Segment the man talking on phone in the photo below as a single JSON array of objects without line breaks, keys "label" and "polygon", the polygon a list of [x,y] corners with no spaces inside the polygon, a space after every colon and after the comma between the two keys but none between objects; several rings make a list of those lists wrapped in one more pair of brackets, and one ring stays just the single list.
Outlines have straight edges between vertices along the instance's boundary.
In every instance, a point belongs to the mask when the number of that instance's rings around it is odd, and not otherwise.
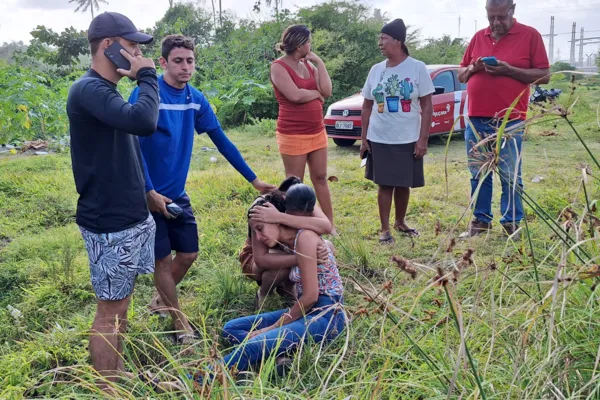
[{"label": "man talking on phone", "polygon": [[[140,32],[128,18],[121,14],[106,12],[95,17],[89,26],[88,35],[92,57],[91,68],[72,85],[68,94],[67,109],[70,127],[72,167],[77,191],[79,195],[76,218],[88,252],[92,286],[97,298],[97,310],[92,326],[89,346],[93,367],[104,377],[97,382],[103,390],[110,391],[109,381],[113,381],[124,372],[122,356],[122,341],[119,336],[125,331],[127,312],[136,276],[154,272],[154,249],[155,223],[147,207],[140,148],[137,136],[148,136],[154,133],[157,125],[159,100],[157,76],[154,61],[143,57],[139,45],[149,43],[153,40],[152,36]],[[138,101],[134,106],[125,101],[117,90],[117,84],[124,76],[137,81],[140,93]]]},{"label": "man talking on phone", "polygon": [[[157,133],[148,138],[139,138],[146,177],[145,183],[148,202],[157,226],[155,245],[156,268],[154,276],[157,292],[150,304],[151,311],[163,314],[170,311],[177,333],[177,342],[184,345],[194,342],[195,335],[190,323],[181,311],[175,286],[182,280],[197,257],[199,246],[198,229],[190,201],[185,189],[191,159],[195,133],[206,133],[224,157],[256,190],[263,192],[276,189],[275,187],[260,180],[247,164],[235,145],[226,136],[208,101],[201,92],[189,84],[195,69],[195,47],[192,39],[179,35],[169,35],[162,40],[160,64],[165,73],[159,77],[160,99],[160,111]],[[135,88],[129,100],[134,104],[140,101],[141,88]],[[181,210],[179,215],[173,215],[168,209],[175,205]]]},{"label": "man talking on phone", "polygon": [[[480,169],[485,162],[485,155],[494,148],[493,144],[475,149],[475,144],[496,132],[506,113],[510,112],[507,130],[502,142],[497,169],[502,185],[500,222],[505,234],[517,238],[519,225],[523,217],[523,208],[521,194],[523,187],[521,175],[522,145],[523,128],[509,129],[526,119],[529,95],[529,85],[535,82],[549,83],[549,62],[541,35],[532,27],[519,23],[514,17],[516,5],[512,0],[487,0],[486,8],[489,27],[477,32],[471,40],[460,65],[458,76],[461,82],[467,83],[469,123],[465,132],[469,169],[471,173],[471,193],[474,211],[474,217],[468,230],[460,237],[470,237],[486,233],[491,229],[493,216],[491,204],[493,183],[491,173],[482,181]],[[521,95],[515,107],[511,109],[511,105]]]}]

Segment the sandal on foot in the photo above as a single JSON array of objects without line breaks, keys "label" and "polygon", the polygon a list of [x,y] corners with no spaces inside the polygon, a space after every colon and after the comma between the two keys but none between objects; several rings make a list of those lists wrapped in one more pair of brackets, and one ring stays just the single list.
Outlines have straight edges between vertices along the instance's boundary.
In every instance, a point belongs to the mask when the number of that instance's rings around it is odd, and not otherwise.
[{"label": "sandal on foot", "polygon": [[382,244],[394,244],[395,242],[394,238],[392,236],[389,231],[385,231],[387,232],[382,233],[379,238],[379,243]]},{"label": "sandal on foot", "polygon": [[408,236],[418,237],[420,236],[419,232],[415,229],[412,228],[404,229],[400,227],[395,226],[394,229],[399,232]]},{"label": "sandal on foot", "polygon": [[195,332],[191,333],[186,333],[176,334],[176,343],[179,345],[187,346],[188,345],[192,345],[195,341],[199,339],[199,337]]},{"label": "sandal on foot", "polygon": [[166,318],[169,317],[170,314],[168,312],[161,310],[149,308],[150,310],[150,314],[153,315],[158,315],[162,318]]}]

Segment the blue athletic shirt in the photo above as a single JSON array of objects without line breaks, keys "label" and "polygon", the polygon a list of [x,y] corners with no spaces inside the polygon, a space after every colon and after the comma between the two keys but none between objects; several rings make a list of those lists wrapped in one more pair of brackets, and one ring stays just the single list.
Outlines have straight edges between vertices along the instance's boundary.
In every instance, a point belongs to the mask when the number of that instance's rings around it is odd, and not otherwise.
[{"label": "blue athletic shirt", "polygon": [[[200,91],[188,84],[182,89],[177,89],[167,84],[162,75],[158,77],[160,101],[158,125],[157,130],[153,135],[139,139],[142,155],[146,192],[153,190],[173,200],[177,199],[185,195],[185,186],[190,165],[194,139],[194,131],[201,134],[206,132],[219,151],[238,172],[249,182],[254,181],[257,177],[247,164],[237,148],[228,138],[223,131],[218,120],[206,98]],[[135,88],[128,101],[133,104],[137,102],[139,89]]]}]

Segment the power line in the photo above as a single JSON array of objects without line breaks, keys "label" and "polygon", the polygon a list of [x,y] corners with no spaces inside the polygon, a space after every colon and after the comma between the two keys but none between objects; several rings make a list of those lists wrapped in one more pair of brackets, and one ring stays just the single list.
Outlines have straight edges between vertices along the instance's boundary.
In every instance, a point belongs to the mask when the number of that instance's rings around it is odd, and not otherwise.
[{"label": "power line", "polygon": [[[573,33],[569,32],[565,32],[567,33],[557,33],[553,34],[556,36],[557,35],[570,35]],[[600,30],[588,30],[585,32],[600,32]],[[544,35],[542,36],[546,36],[548,35]]]}]

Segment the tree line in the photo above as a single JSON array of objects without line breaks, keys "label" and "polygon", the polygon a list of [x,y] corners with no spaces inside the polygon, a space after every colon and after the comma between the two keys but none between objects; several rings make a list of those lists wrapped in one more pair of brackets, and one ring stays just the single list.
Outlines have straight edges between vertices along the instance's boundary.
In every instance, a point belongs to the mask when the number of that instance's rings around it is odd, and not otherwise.
[{"label": "tree line", "polygon": [[[143,51],[156,60],[160,57],[160,38],[170,34],[182,34],[193,38],[196,44],[197,68],[193,83],[205,93],[215,108],[222,123],[227,126],[236,126],[257,119],[274,119],[277,115],[277,106],[270,83],[269,72],[270,63],[279,56],[274,48],[286,26],[296,23],[307,24],[313,33],[313,49],[326,63],[334,84],[334,94],[326,105],[360,91],[371,66],[383,59],[378,48],[377,40],[380,29],[391,17],[377,9],[373,10],[356,0],[333,1],[299,9],[295,12],[283,8],[280,0],[260,0],[255,3],[255,12],[269,11],[272,16],[264,21],[240,18],[228,11],[222,11],[218,0],[212,0],[212,10],[189,3],[171,3],[164,16],[146,31],[157,39]],[[4,54],[4,65],[0,58],[0,69],[7,68],[6,62],[18,65],[19,81],[26,75],[36,86],[63,85],[53,93],[60,93],[89,66],[89,46],[85,31],[70,27],[59,33],[42,25],[32,30],[30,44],[13,43],[0,46],[0,57]],[[455,64],[459,62],[467,44],[463,39],[446,36],[439,38],[422,39],[418,28],[410,27],[407,42],[413,56],[429,64]],[[77,3],[79,11],[97,9],[97,2],[90,0],[71,0]],[[26,103],[29,111],[36,105]]]}]

